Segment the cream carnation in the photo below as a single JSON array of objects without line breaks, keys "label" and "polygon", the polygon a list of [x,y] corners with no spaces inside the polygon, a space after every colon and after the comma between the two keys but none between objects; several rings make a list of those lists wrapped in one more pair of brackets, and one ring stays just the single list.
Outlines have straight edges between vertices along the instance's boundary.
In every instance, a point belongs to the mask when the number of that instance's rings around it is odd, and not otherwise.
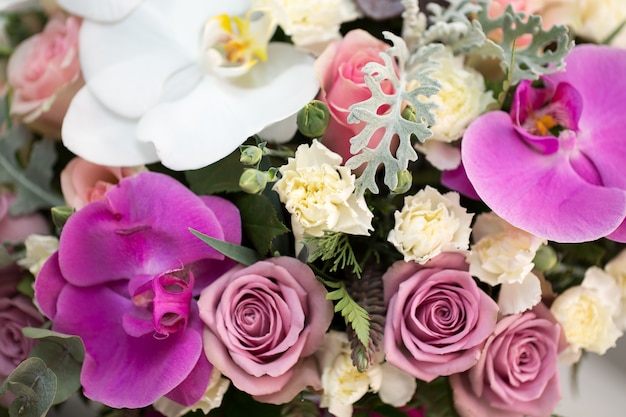
[{"label": "cream carnation", "polygon": [[297,244],[301,244],[304,234],[318,237],[323,235],[324,231],[329,231],[360,235],[368,235],[372,227],[371,223],[373,215],[368,208],[363,196],[357,197],[355,193],[355,177],[348,168],[341,166],[342,158],[314,139],[312,145],[299,145],[294,158],[289,159],[288,163],[279,169],[282,177],[273,187],[288,211],[292,216],[292,226]]},{"label": "cream carnation", "polygon": [[482,75],[476,70],[464,66],[463,57],[455,57],[449,49],[435,59],[441,65],[432,75],[441,85],[441,90],[431,98],[438,107],[434,112],[437,118],[436,124],[431,127],[433,134],[427,141],[437,141],[450,142],[460,138],[470,122],[484,112],[489,104],[494,102],[491,93],[486,91]]},{"label": "cream carnation", "polygon": [[276,18],[279,25],[290,38],[296,46],[311,51],[316,55],[320,54],[328,43],[341,38],[339,30],[342,23],[361,17],[359,12],[352,0],[254,0],[253,4],[257,7],[268,8]]},{"label": "cream carnation", "polygon": [[575,362],[579,359],[583,349],[592,352],[602,355],[610,348],[615,346],[617,340],[622,334],[613,321],[613,307],[605,301],[597,289],[586,287],[581,285],[569,288],[555,299],[551,307],[551,311],[556,319],[562,325],[569,347],[567,354]]},{"label": "cream carnation", "polygon": [[491,286],[502,285],[498,303],[503,314],[513,314],[522,312],[531,308],[539,302],[541,297],[540,281],[532,272],[534,265],[533,260],[539,247],[543,244],[545,240],[514,227],[503,220],[493,213],[485,213],[477,216],[473,231],[474,244],[467,259],[470,266],[469,273]]},{"label": "cream carnation", "polygon": [[605,266],[605,270],[614,280],[617,286],[617,292],[620,296],[620,309],[616,320],[618,327],[622,330],[626,330],[626,250],[622,250],[618,255]]},{"label": "cream carnation", "polygon": [[352,362],[350,346],[346,334],[342,332],[332,331],[325,334],[323,347],[317,353],[322,371],[321,379],[323,390],[320,406],[327,409],[331,414],[338,417],[352,417],[353,404],[360,399],[369,391],[377,392],[382,384],[382,371],[380,365],[374,364],[365,372],[359,372]]},{"label": "cream carnation", "polygon": [[388,240],[404,255],[405,262],[413,261],[423,264],[442,252],[464,250],[468,248],[472,216],[460,205],[458,193],[450,192],[442,195],[434,188],[428,186],[414,195],[405,197],[403,209],[395,212],[395,228],[389,232]]},{"label": "cream carnation", "polygon": [[58,250],[59,241],[57,237],[45,235],[31,234],[26,238],[24,243],[26,248],[26,257],[18,260],[18,264],[23,267],[26,268],[36,277],[44,264],[53,253]]}]

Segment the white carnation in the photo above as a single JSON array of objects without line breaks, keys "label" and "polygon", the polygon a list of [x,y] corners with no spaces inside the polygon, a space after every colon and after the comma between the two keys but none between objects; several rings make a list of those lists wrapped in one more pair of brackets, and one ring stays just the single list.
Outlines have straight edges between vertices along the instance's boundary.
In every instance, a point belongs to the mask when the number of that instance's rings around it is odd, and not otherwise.
[{"label": "white carnation", "polygon": [[468,248],[472,216],[460,205],[458,193],[450,192],[442,195],[434,188],[427,186],[414,195],[405,197],[403,209],[395,212],[395,227],[389,234],[388,239],[404,256],[405,262],[414,261],[422,264],[443,252],[450,251],[464,250]]},{"label": "white carnation", "polygon": [[54,236],[32,234],[27,237],[24,243],[26,248],[26,257],[22,259],[18,260],[18,264],[23,267],[26,268],[36,277],[44,264],[52,254],[58,250],[59,240]]}]

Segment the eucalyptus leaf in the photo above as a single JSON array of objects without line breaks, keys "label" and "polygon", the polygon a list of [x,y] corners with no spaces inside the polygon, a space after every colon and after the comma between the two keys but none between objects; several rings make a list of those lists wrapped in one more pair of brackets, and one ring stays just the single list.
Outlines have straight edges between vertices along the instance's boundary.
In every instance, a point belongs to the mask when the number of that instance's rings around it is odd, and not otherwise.
[{"label": "eucalyptus leaf", "polygon": [[56,154],[54,147],[54,142],[50,139],[44,139],[34,143],[27,166],[23,167],[16,155],[18,150],[27,144],[32,134],[20,126],[15,126],[0,137],[0,183],[9,183],[15,187],[16,199],[11,203],[10,212],[13,216],[31,213],[36,210],[64,204],[63,199],[57,194],[50,191],[50,186]]},{"label": "eucalyptus leaf", "polygon": [[80,388],[80,373],[85,353],[83,343],[79,337],[67,335],[45,329],[37,328],[24,328],[23,332],[26,337],[40,340],[31,352],[30,356],[42,359],[47,365],[57,376],[57,389],[53,404],[58,404],[65,401],[75,392]]},{"label": "eucalyptus leaf", "polygon": [[238,245],[208,236],[192,228],[188,230],[201,240],[219,252],[241,264],[249,266],[263,259],[254,250]]},{"label": "eucalyptus leaf", "polygon": [[52,405],[57,387],[57,378],[53,371],[47,367],[44,361],[38,358],[28,358],[19,365],[5,380],[0,389],[0,394],[9,391],[13,393],[18,397],[10,404],[9,413],[10,417],[44,417]]}]

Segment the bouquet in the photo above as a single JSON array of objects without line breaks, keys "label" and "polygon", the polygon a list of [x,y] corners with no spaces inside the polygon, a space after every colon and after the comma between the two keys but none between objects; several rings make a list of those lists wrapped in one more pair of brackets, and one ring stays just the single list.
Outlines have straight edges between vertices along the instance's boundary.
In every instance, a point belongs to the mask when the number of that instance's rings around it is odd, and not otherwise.
[{"label": "bouquet", "polygon": [[626,8],[616,2],[560,1],[275,0],[76,0],[36,1],[2,1],[2,129],[0,139],[1,336],[0,359],[2,413],[11,416],[42,416],[74,396],[92,402],[106,416],[266,415],[271,416],[551,416],[561,397],[558,362],[576,366],[588,353],[601,355],[614,346],[626,327],[626,146],[622,113],[626,96]]}]

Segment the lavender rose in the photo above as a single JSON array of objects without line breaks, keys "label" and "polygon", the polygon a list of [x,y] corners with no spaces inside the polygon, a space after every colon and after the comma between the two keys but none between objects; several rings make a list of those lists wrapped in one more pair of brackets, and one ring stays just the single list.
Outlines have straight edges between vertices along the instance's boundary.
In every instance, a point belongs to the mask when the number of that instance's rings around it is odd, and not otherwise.
[{"label": "lavender rose", "polygon": [[289,401],[299,392],[308,386],[322,389],[316,363],[309,357],[320,347],[333,316],[332,304],[325,299],[326,291],[309,267],[295,258],[278,257],[259,262],[247,267],[237,266],[219,278],[202,292],[199,300],[200,316],[206,326],[204,334],[205,353],[211,363],[230,379],[236,387],[256,397],[260,402],[283,403]]},{"label": "lavender rose", "polygon": [[527,416],[538,417],[551,415],[561,396],[557,364],[558,354],[566,345],[560,329],[547,308],[541,303],[533,309],[521,314],[506,316],[498,322],[494,333],[487,341],[480,359],[476,366],[464,373],[450,376],[450,382],[453,389],[455,405],[458,413],[463,417],[518,417]]},{"label": "lavender rose", "polygon": [[482,291],[468,272],[468,267],[463,254],[444,252],[423,265],[410,262],[399,261],[392,265],[383,276],[385,302],[388,306],[384,338],[384,350],[389,363],[422,380],[429,382],[439,376],[449,375],[465,371],[477,363],[485,341],[493,331],[497,319],[498,305]]},{"label": "lavender rose", "polygon": [[[26,358],[34,346],[36,340],[27,338],[22,333],[22,327],[37,327],[43,324],[43,318],[29,298],[19,294],[15,294],[15,285],[12,291],[7,291],[3,285],[0,295],[0,380],[5,379],[15,368],[22,361]],[[17,282],[21,272],[15,265],[0,270],[0,282]],[[0,405],[7,407],[13,398],[13,394],[0,395]]]}]

